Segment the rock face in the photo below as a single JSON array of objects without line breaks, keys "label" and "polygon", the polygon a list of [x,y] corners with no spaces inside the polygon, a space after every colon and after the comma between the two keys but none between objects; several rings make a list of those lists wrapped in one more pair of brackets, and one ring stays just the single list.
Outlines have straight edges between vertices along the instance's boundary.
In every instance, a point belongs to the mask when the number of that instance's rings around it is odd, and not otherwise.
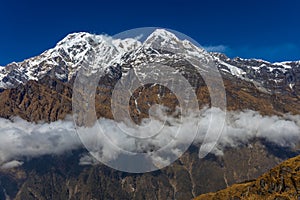
[{"label": "rock face", "polygon": [[202,195],[194,199],[200,200],[219,199],[300,199],[300,156],[297,156],[286,161],[277,166],[261,176],[255,180],[244,183],[239,184],[235,184],[229,187],[224,190],[219,191],[215,193],[211,193]]},{"label": "rock face", "polygon": [[[72,114],[72,92],[73,88],[71,83],[65,82],[46,76],[38,81],[30,81],[25,84],[11,89],[7,89],[0,93],[0,117],[9,118],[13,116],[18,116],[29,121],[44,121],[48,122],[63,119],[68,115]],[[265,115],[269,115],[273,114],[280,115],[289,112],[295,114],[299,114],[300,106],[298,97],[287,95],[271,94],[262,92],[253,84],[234,77],[229,77],[223,76],[224,83],[226,91],[227,105],[227,110],[244,110],[249,109],[258,111]],[[173,108],[178,104],[176,96],[166,89],[161,86],[155,86],[153,87],[149,86],[142,87],[135,91],[130,101],[130,110],[132,118],[144,118],[148,116],[148,111],[151,105],[157,103]],[[111,107],[111,96],[113,89],[112,82],[108,77],[102,86],[97,87],[96,102],[95,106],[98,117],[112,118]],[[204,82],[199,81],[199,86],[196,90],[196,94],[199,101],[200,107],[210,104],[210,96],[208,90]]]},{"label": "rock face", "polygon": [[[86,33],[78,33],[70,34],[53,48],[37,56],[19,63],[12,63],[4,68],[0,68],[0,117],[7,118],[18,116],[31,122],[43,121],[50,122],[64,119],[67,115],[72,114],[72,101],[73,85],[76,75],[94,53],[99,53],[100,59],[104,60],[112,55],[118,55],[106,66],[93,66],[92,71],[101,75],[96,91],[95,99],[95,109],[98,117],[114,119],[111,112],[111,97],[116,83],[131,71],[136,75],[142,75],[141,63],[158,63],[168,65],[187,79],[195,91],[200,108],[210,104],[209,89],[198,70],[205,73],[205,66],[196,67],[187,60],[191,57],[196,58],[204,63],[213,62],[219,69],[224,82],[228,110],[244,110],[249,109],[258,111],[264,115],[280,115],[287,113],[299,114],[300,109],[299,96],[299,76],[300,62],[271,63],[260,60],[229,59],[225,55],[217,53],[209,53],[185,40],[180,40],[173,34],[164,30],[155,30],[143,43],[133,39],[116,39],[110,40],[113,47],[107,43],[107,36],[96,36]],[[191,199],[201,194],[217,191],[235,183],[254,179],[285,159],[297,155],[297,152],[284,149],[278,154],[272,150],[273,146],[268,145],[258,140],[247,146],[242,146],[237,149],[226,149],[222,158],[211,155],[200,161],[195,145],[191,147],[188,152],[172,165],[156,172],[141,174],[129,174],[113,170],[102,165],[79,165],[81,156],[87,154],[86,150],[82,149],[58,156],[44,156],[26,161],[22,166],[12,169],[0,169],[0,199],[86,199]],[[157,84],[148,84],[134,91],[129,102],[131,118],[138,123],[142,118],[147,118],[150,106],[154,104],[162,104],[173,109],[179,104],[176,97],[169,89]],[[271,186],[268,179],[264,179],[263,184],[267,184],[260,190],[262,195],[266,195],[265,190],[282,191],[284,186],[277,185]],[[186,57],[182,56],[182,51]]]}]

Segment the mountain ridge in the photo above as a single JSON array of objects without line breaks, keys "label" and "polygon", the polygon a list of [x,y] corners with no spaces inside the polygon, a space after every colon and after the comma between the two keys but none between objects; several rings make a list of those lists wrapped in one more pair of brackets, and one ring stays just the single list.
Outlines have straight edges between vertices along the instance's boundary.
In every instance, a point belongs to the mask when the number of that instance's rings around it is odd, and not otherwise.
[{"label": "mountain ridge", "polygon": [[256,83],[260,88],[265,89],[269,92],[282,92],[283,90],[297,91],[299,86],[300,68],[300,61],[272,63],[258,59],[246,59],[238,58],[230,59],[225,54],[212,52],[208,54],[202,47],[197,47],[186,40],[179,40],[176,35],[163,29],[157,29],[147,37],[145,41],[141,42],[134,38],[116,39],[103,35],[93,35],[85,32],[73,33],[69,34],[63,39],[57,43],[55,47],[45,51],[41,54],[18,63],[13,62],[0,69],[0,89],[15,88],[19,84],[24,84],[30,80],[38,80],[48,74],[62,81],[70,81],[75,75],[83,61],[89,56],[89,51],[98,48],[101,52],[104,47],[104,40],[110,40],[109,42],[116,50],[119,55],[117,59],[111,67],[115,68],[123,63],[128,53],[140,55],[141,49],[156,49],[166,47],[171,48],[175,52],[179,49],[184,50],[187,55],[190,54],[197,57],[209,54],[221,73],[228,73],[239,78]]},{"label": "mountain ridge", "polygon": [[[298,113],[299,92],[300,82],[297,74],[293,72],[293,87],[290,87],[291,83],[287,81],[289,74],[286,68],[300,73],[300,66],[297,62],[285,63],[285,68],[279,64],[279,69],[272,68],[273,64],[261,60],[231,59],[220,53],[209,53],[202,49],[195,46],[186,40],[179,40],[174,34],[164,30],[158,29],[148,36],[143,43],[133,39],[114,39],[110,37],[93,35],[84,32],[69,34],[52,49],[46,51],[39,56],[31,58],[17,64],[0,69],[0,88],[6,79],[7,88],[1,88],[0,93],[1,99],[0,103],[1,107],[0,116],[6,118],[18,115],[29,121],[53,121],[64,118],[67,114],[71,114],[72,86],[77,72],[81,67],[95,68],[95,72],[100,71],[101,76],[96,96],[100,103],[96,105],[97,117],[112,118],[110,99],[115,84],[132,69],[134,73],[144,77],[143,70],[140,65],[144,63],[158,63],[170,66],[187,79],[193,87],[198,98],[200,107],[210,104],[210,97],[207,86],[199,70],[205,72],[207,65],[196,69],[185,56],[192,56],[201,59],[204,64],[209,59],[219,70],[222,76],[227,95],[227,110],[252,109],[268,115],[274,114],[279,115],[286,112]],[[168,91],[159,86],[155,86],[152,91],[146,90],[151,94],[148,100],[138,90],[131,100],[131,110],[133,118],[141,119],[148,116],[149,103],[162,103],[173,109],[176,105],[176,96],[167,95]],[[108,66],[102,67],[89,65],[89,59],[98,54],[100,60],[109,58],[117,54]],[[158,91],[165,91],[167,94],[154,94]],[[144,99],[144,102],[134,100],[134,98]],[[35,73],[33,77],[25,74]],[[139,94],[143,96],[143,98],[139,98]],[[48,112],[43,111],[46,107]],[[273,78],[277,81],[275,85]],[[40,92],[44,93],[42,98]]]}]

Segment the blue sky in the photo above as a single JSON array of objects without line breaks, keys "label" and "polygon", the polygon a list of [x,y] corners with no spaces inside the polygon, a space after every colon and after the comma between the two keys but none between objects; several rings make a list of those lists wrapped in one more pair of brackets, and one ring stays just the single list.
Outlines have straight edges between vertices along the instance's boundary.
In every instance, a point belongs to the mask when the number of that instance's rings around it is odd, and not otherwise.
[{"label": "blue sky", "polygon": [[97,1],[87,0],[79,2],[75,1],[61,1],[56,0],[48,1],[27,0],[23,1],[12,0],[0,3],[0,65],[5,65],[10,62],[22,60],[39,54],[45,50],[51,48],[68,33],[80,31],[86,31],[99,34],[104,33],[112,35],[129,29],[149,26],[169,28],[186,34],[210,50],[222,51],[231,57],[239,56],[245,58],[261,58],[269,61],[300,60],[300,1],[256,0],[231,1],[207,0],[191,1],[187,0],[147,1]]}]

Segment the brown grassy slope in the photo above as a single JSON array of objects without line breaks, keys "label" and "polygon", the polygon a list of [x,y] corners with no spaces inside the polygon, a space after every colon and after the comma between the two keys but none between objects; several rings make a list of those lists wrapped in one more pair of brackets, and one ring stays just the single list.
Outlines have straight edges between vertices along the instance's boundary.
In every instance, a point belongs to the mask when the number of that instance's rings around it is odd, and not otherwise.
[{"label": "brown grassy slope", "polygon": [[213,193],[204,194],[194,199],[196,200],[227,200],[231,199],[238,200],[246,199],[253,200],[271,200],[275,199],[279,200],[298,199],[300,198],[300,156],[289,159],[281,164],[272,169],[255,180],[246,183],[236,184],[231,186],[226,189]]},{"label": "brown grassy slope", "polygon": [[[28,121],[37,121],[41,120],[49,122],[65,118],[67,115],[72,113],[72,93],[73,87],[71,83],[65,83],[47,76],[38,82],[34,81],[30,81],[25,85],[21,85],[13,89],[7,89],[0,93],[0,117],[8,118],[12,116],[19,116]],[[230,79],[225,77],[224,82],[226,91],[227,107],[228,110],[242,110],[249,109],[258,111],[264,115],[270,115],[274,114],[279,115],[289,112],[295,114],[300,114],[300,97],[291,94],[281,95],[269,94],[260,91],[251,83],[231,77]],[[146,87],[137,89],[133,94],[130,103],[130,110],[132,118],[139,120],[148,116],[148,111],[151,104],[162,104],[172,108],[179,105],[175,95],[168,90],[159,98],[157,94],[159,93],[158,85],[154,87]],[[105,85],[97,88],[97,94],[95,100],[96,103],[95,108],[98,117],[113,118],[111,111],[111,95],[113,90],[113,86],[107,87]],[[198,102],[200,107],[210,104],[210,98],[208,90],[206,86],[200,85],[196,91]],[[138,111],[135,104],[135,98],[137,98],[138,106]]]}]

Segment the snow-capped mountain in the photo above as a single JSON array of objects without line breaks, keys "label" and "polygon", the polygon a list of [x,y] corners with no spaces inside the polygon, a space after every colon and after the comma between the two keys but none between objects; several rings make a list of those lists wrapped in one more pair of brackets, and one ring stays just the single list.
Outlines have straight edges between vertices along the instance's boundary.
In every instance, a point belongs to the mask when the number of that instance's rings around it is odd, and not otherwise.
[{"label": "snow-capped mountain", "polygon": [[[175,63],[185,59],[184,56],[200,59],[198,60],[211,58],[215,64],[223,75],[232,75],[241,79],[252,82],[267,92],[295,92],[300,85],[298,79],[300,72],[300,62],[291,62],[271,63],[266,61],[255,59],[243,59],[239,58],[231,59],[220,53],[208,53],[202,47],[197,47],[187,40],[181,40],[174,34],[163,29],[156,29],[143,43],[134,38],[120,39],[115,39],[102,35],[94,35],[84,32],[69,34],[53,48],[43,52],[40,56],[33,57],[18,63],[13,62],[0,69],[0,88],[4,89],[17,87],[20,84],[24,84],[30,80],[39,80],[46,75],[56,78],[64,82],[70,81],[76,74],[81,67],[83,62],[89,58],[92,53],[96,53],[100,60],[106,58],[114,58],[111,62],[111,67],[104,69],[100,69],[106,74],[110,74],[114,77],[121,77],[112,73],[120,73],[120,70],[112,70],[120,66],[122,73],[127,72],[129,68],[133,68],[146,60],[150,62],[171,63]],[[186,73],[187,69],[182,65],[176,65],[179,71]]]},{"label": "snow-capped mountain", "polygon": [[49,75],[63,81],[69,81],[80,68],[82,63],[94,52],[103,57],[109,54],[115,54],[122,55],[135,49],[141,45],[139,41],[130,38],[122,40],[119,39],[113,40],[106,36],[102,35],[94,35],[87,33],[81,32],[67,35],[64,39],[57,43],[55,47],[44,52],[40,56],[33,57],[18,63],[14,62],[9,64],[4,68],[1,69],[0,74],[0,88],[13,88],[20,84],[24,84],[30,80],[38,80],[46,75]]},{"label": "snow-capped mountain", "polygon": [[262,87],[268,91],[268,92],[277,93],[289,91],[292,92],[296,92],[299,90],[300,82],[299,84],[300,70],[300,62],[296,61],[271,63],[263,60],[257,59],[247,59],[237,58],[231,59],[227,57],[223,54],[217,53],[212,53],[215,58],[220,70],[229,73],[247,81],[250,81],[261,88]]}]

